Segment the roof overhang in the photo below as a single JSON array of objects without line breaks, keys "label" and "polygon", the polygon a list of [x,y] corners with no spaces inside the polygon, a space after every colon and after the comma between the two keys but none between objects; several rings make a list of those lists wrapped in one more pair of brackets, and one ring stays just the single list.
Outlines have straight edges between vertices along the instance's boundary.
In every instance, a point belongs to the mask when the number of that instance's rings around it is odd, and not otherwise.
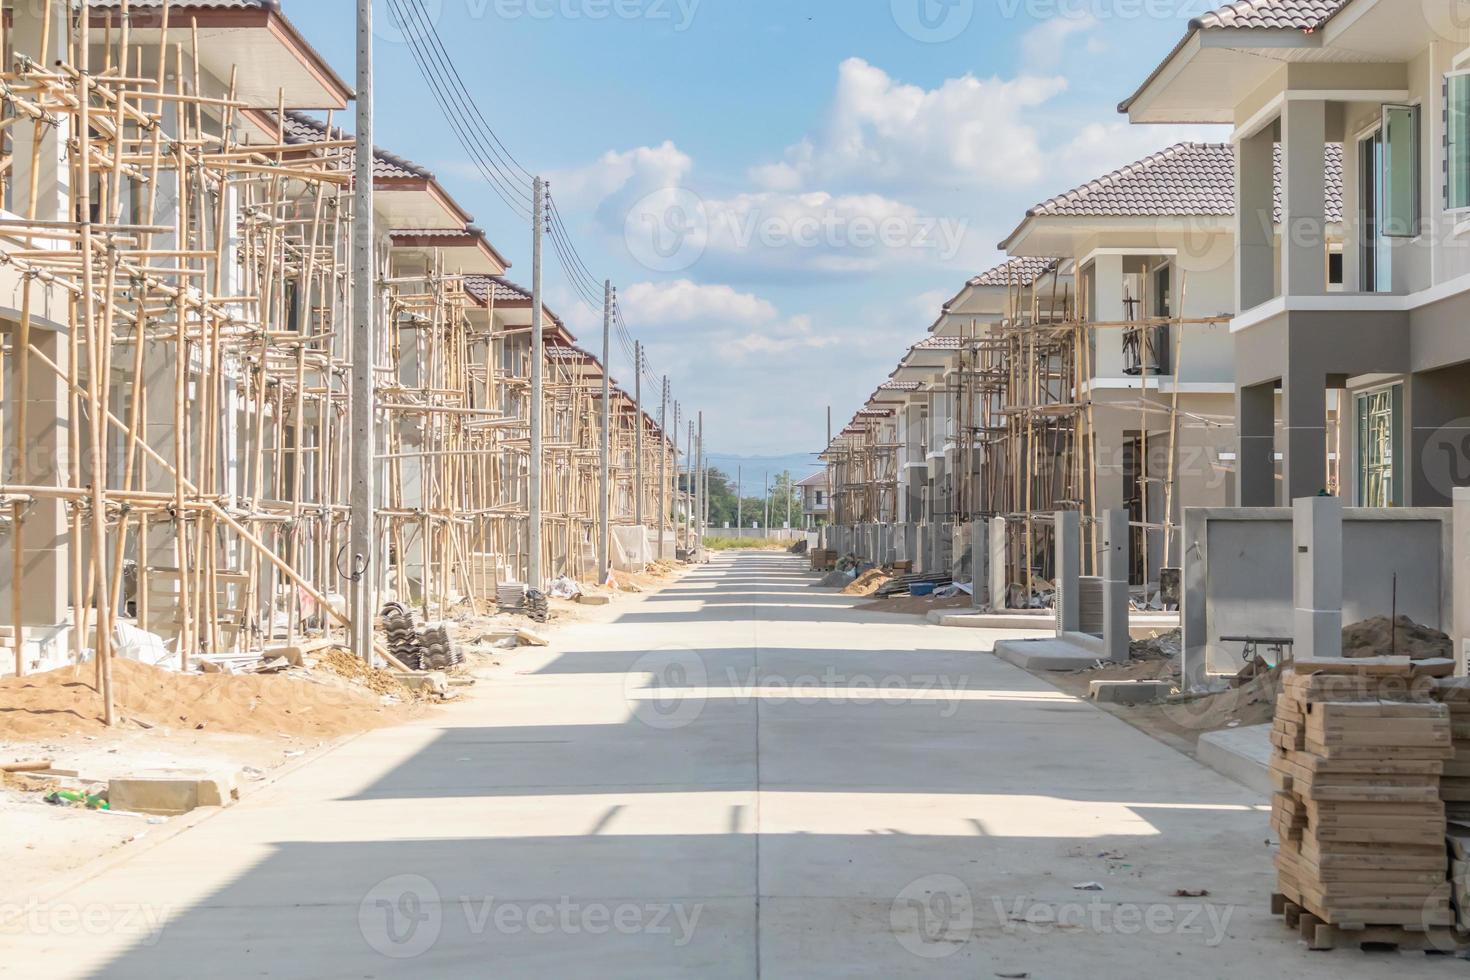
[{"label": "roof overhang", "polygon": [[[1135,123],[1237,123],[1237,108],[1246,104],[1277,74],[1291,68],[1293,76],[1341,64],[1387,67],[1404,65],[1435,41],[1470,42],[1470,25],[1452,23],[1447,3],[1442,25],[1437,5],[1388,3],[1384,0],[1352,0],[1337,11],[1320,29],[1314,31],[1280,28],[1202,28],[1192,20],[1188,33],[1133,94],[1117,107]],[[1321,96],[1348,99],[1362,94],[1362,78],[1351,78],[1341,83],[1321,86]],[[1374,81],[1368,88],[1396,90],[1405,86]],[[1426,18],[1432,12],[1437,17],[1434,25]],[[1305,88],[1293,77],[1292,88]]]},{"label": "roof overhang", "polygon": [[388,230],[436,229],[461,230],[473,219],[443,189],[433,177],[380,176],[374,179],[376,215]]},{"label": "roof overhang", "polygon": [[455,233],[425,233],[428,229],[412,229],[392,232],[391,237],[392,246],[396,249],[418,250],[427,252],[438,251],[446,253],[445,258],[452,271],[459,274],[503,275],[511,265],[489,243],[480,232],[468,229]]},{"label": "roof overhang", "polygon": [[1220,234],[1234,235],[1234,218],[1230,215],[1118,216],[1083,217],[1036,213],[1027,217],[1001,245],[1012,255],[1073,259],[1081,256],[1086,249],[1098,247],[1168,247],[1212,238]]},{"label": "roof overhang", "polygon": [[[236,100],[258,107],[276,108],[283,97],[286,109],[344,109],[355,94],[274,5],[237,8],[224,8],[186,1],[170,5],[166,40],[163,36],[163,8],[130,9],[128,16],[129,44],[157,48],[162,40],[190,51],[197,30],[201,66],[218,79],[228,80],[235,65],[249,68],[237,74]],[[116,30],[120,22],[118,8],[93,8],[91,23],[95,29],[105,29],[110,22]]]}]

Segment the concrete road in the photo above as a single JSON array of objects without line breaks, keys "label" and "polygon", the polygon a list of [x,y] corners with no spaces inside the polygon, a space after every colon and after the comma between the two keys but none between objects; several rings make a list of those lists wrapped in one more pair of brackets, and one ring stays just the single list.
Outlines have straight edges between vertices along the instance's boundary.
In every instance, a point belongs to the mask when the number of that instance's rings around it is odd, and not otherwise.
[{"label": "concrete road", "polygon": [[363,735],[200,825],[118,864],[0,933],[0,973],[17,976],[202,977],[733,977],[1200,978],[1444,976],[1464,965],[1418,954],[1307,953],[1267,911],[1272,858],[1266,801],[1106,714],[991,656],[994,635],[851,611],[853,601],[808,587],[799,561],[777,555],[721,557],[662,593],[631,599],[561,634],[553,649],[518,653],[516,673],[420,724]]}]

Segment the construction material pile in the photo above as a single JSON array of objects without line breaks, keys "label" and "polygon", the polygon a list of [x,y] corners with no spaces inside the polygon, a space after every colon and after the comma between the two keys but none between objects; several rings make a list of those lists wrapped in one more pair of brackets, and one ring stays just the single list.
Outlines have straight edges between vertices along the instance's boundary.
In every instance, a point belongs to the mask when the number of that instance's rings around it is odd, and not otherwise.
[{"label": "construction material pile", "polygon": [[1449,708],[1428,699],[1429,685],[1415,682],[1412,663],[1406,656],[1356,659],[1300,659],[1284,676],[1271,738],[1274,748],[1271,771],[1277,790],[1273,798],[1272,825],[1282,841],[1277,860],[1279,894],[1272,910],[1295,919],[1313,948],[1329,948],[1339,939],[1398,943],[1434,935],[1455,923],[1446,876],[1445,807],[1441,799],[1441,777],[1453,751]]},{"label": "construction material pile", "polygon": [[1452,895],[1458,926],[1461,931],[1470,931],[1470,678],[1444,678],[1435,681],[1434,697],[1446,707],[1450,716],[1453,756],[1446,763],[1440,785],[1440,797],[1444,801],[1448,823],[1446,833],[1450,860]]}]

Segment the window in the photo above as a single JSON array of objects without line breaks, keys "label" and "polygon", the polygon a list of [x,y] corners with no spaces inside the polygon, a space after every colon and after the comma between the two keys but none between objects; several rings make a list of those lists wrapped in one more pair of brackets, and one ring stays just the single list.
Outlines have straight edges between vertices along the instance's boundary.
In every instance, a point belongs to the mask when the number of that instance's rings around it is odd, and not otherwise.
[{"label": "window", "polygon": [[1363,507],[1389,507],[1401,504],[1401,475],[1395,465],[1400,438],[1397,422],[1401,412],[1402,386],[1394,386],[1356,395],[1357,435],[1357,504]]},{"label": "window", "polygon": [[1453,210],[1470,208],[1470,72],[1459,72],[1446,76],[1444,91],[1445,104],[1446,158],[1446,209]]},{"label": "window", "polygon": [[1382,110],[1382,182],[1382,209],[1380,217],[1381,235],[1391,238],[1411,238],[1419,235],[1419,192],[1418,107],[1409,105],[1383,105]]},{"label": "window", "polygon": [[1387,238],[1382,229],[1384,148],[1383,132],[1380,126],[1369,135],[1360,139],[1358,145],[1359,173],[1360,284],[1363,292],[1389,292],[1392,288],[1391,255]]}]

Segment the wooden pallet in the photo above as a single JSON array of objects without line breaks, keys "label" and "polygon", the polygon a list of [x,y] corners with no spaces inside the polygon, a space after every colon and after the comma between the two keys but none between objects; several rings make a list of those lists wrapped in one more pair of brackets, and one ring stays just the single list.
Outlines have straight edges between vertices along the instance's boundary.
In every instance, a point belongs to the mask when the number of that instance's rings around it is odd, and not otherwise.
[{"label": "wooden pallet", "polygon": [[1402,926],[1340,925],[1329,923],[1283,894],[1277,892],[1271,896],[1271,914],[1284,918],[1287,928],[1297,932],[1311,951],[1328,951],[1340,948],[1389,949],[1451,955],[1470,945],[1470,935],[1449,927],[1412,928]]}]

